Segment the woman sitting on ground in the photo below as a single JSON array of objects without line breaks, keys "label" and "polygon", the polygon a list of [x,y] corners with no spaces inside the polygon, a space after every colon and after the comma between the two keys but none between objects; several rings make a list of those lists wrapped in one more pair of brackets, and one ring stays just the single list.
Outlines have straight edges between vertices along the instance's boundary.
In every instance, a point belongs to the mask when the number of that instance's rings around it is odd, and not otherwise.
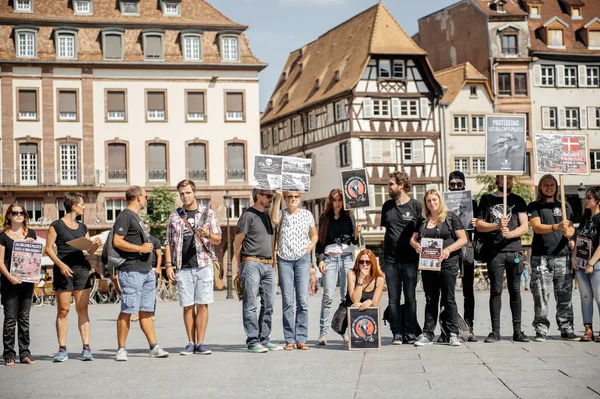
[{"label": "woman sitting on ground", "polygon": [[358,307],[361,312],[370,307],[378,307],[384,288],[385,283],[383,275],[379,267],[374,253],[368,249],[364,249],[358,254],[353,268],[347,274],[348,291],[346,299],[347,303],[352,303],[352,307]]}]

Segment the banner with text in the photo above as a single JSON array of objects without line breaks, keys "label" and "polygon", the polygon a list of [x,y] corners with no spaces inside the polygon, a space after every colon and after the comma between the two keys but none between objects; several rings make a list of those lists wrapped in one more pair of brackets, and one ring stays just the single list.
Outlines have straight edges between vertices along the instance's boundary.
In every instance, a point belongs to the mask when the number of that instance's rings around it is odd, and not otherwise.
[{"label": "banner with text", "polygon": [[442,193],[448,209],[461,219],[463,225],[466,230],[473,230],[474,226],[471,224],[473,217],[473,209],[472,194],[470,190],[466,190],[462,191],[451,191]]},{"label": "banner with text", "polygon": [[34,283],[38,283],[40,279],[42,257],[44,245],[39,242],[30,242],[23,240],[14,241],[11,262],[10,274],[18,278],[23,282]]},{"label": "banner with text", "polygon": [[536,133],[534,136],[534,153],[536,164],[536,172],[542,174],[575,175],[590,175],[590,170],[588,136],[584,134],[556,134]]},{"label": "banner with text", "polygon": [[525,172],[526,156],[526,116],[493,114],[486,116],[486,173],[504,175],[521,175]]},{"label": "banner with text", "polygon": [[365,208],[370,206],[369,187],[366,169],[356,169],[352,170],[345,170],[340,172],[342,186],[342,190],[344,194],[344,210],[351,210],[361,208]]}]

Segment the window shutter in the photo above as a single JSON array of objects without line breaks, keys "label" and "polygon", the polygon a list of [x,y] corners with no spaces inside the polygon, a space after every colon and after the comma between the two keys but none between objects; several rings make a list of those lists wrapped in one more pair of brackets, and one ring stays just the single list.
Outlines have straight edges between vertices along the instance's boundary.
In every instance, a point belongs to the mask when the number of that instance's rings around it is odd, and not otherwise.
[{"label": "window shutter", "polygon": [[327,123],[328,125],[333,123],[335,118],[334,117],[334,105],[335,104],[331,103],[327,105]]},{"label": "window shutter", "polygon": [[400,100],[397,98],[393,98],[392,101],[392,118],[396,119],[400,117]]},{"label": "window shutter", "polygon": [[37,112],[36,90],[19,90],[19,112],[33,112],[33,113]]},{"label": "window shutter", "polygon": [[244,144],[238,143],[228,143],[227,146],[227,153],[228,157],[227,161],[228,169],[233,170],[231,169],[243,170],[245,169],[244,148]]},{"label": "window shutter", "polygon": [[372,99],[370,98],[365,98],[363,102],[363,116],[365,119],[372,118],[373,116],[373,106]]},{"label": "window shutter", "polygon": [[76,91],[60,91],[59,94],[60,109],[59,112],[64,113],[77,113],[76,98]]},{"label": "window shutter", "polygon": [[241,93],[227,93],[227,112],[243,112],[243,94]]},{"label": "window shutter", "polygon": [[165,92],[148,92],[147,95],[147,106],[148,110],[165,110],[164,93]]},{"label": "window shutter", "polygon": [[344,120],[348,119],[349,111],[349,104],[347,99],[344,99],[342,102],[342,117]]},{"label": "window shutter", "polygon": [[557,80],[557,87],[564,87],[565,85],[565,69],[564,65],[558,65],[556,66]]},{"label": "window shutter", "polygon": [[585,107],[581,107],[580,110],[580,129],[587,129],[587,116],[586,109]]},{"label": "window shutter", "polygon": [[364,163],[372,163],[371,141],[370,139],[363,139],[364,159]]},{"label": "window shutter", "polygon": [[542,107],[542,128],[545,129],[549,129],[551,128],[550,123],[550,108],[548,107]]},{"label": "window shutter", "polygon": [[127,170],[126,163],[126,144],[108,144],[108,170]]},{"label": "window shutter", "polygon": [[148,168],[151,170],[166,170],[166,144],[148,144]]},{"label": "window shutter", "polygon": [[122,54],[122,42],[121,44],[122,37],[121,35],[111,34],[107,34],[104,39],[104,46],[105,44],[104,53],[104,58],[109,59],[121,59],[123,55]]},{"label": "window shutter", "polygon": [[157,59],[162,58],[162,36],[151,35],[146,37],[146,45],[145,54],[146,58],[153,58]]},{"label": "window shutter", "polygon": [[396,140],[394,139],[391,140],[390,139],[388,145],[389,143],[390,158],[390,162],[394,163],[398,163],[397,162],[396,158],[397,152]]},{"label": "window shutter", "polygon": [[421,114],[421,119],[428,119],[430,115],[430,104],[429,99],[424,97],[425,98],[420,98]]},{"label": "window shutter", "polygon": [[541,86],[541,65],[535,65],[533,66],[534,80],[534,86]]},{"label": "window shutter", "polygon": [[206,170],[206,149],[204,144],[198,143],[188,144],[188,164],[190,170]]},{"label": "window shutter", "polygon": [[335,155],[336,165],[337,167],[341,167],[342,166],[341,157],[342,148],[343,144],[337,144],[339,145],[335,147]]},{"label": "window shutter", "polygon": [[351,166],[352,164],[352,150],[351,141],[348,141],[346,145],[346,150],[347,164]]},{"label": "window shutter", "polygon": [[561,129],[565,129],[566,127],[566,111],[564,107],[558,107],[558,128]]},{"label": "window shutter", "polygon": [[368,191],[370,206],[370,207],[366,209],[376,209],[375,202],[375,190],[374,185],[369,185],[368,187]]},{"label": "window shutter", "polygon": [[204,113],[204,93],[200,92],[187,92],[187,101],[188,113]]},{"label": "window shutter", "polygon": [[587,86],[587,74],[586,65],[579,65],[578,68],[578,82],[580,87],[584,87]]},{"label": "window shutter", "polygon": [[422,140],[414,140],[412,142],[413,158],[413,162],[418,163],[423,163],[424,161],[424,141]]},{"label": "window shutter", "polygon": [[596,129],[600,128],[597,123],[596,114],[596,108],[592,107],[591,107],[587,109],[588,123],[588,128],[591,129]]},{"label": "window shutter", "polygon": [[125,96],[124,92],[107,92],[107,110],[110,112],[125,112]]}]

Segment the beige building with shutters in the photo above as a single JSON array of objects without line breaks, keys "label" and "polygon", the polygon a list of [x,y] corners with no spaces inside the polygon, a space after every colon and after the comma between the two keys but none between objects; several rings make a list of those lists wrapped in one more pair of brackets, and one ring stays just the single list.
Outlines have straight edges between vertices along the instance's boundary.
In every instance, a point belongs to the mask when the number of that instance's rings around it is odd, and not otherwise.
[{"label": "beige building with shutters", "polygon": [[233,218],[237,218],[250,202],[252,164],[248,159],[260,151],[258,73],[267,66],[253,55],[244,32],[248,27],[233,22],[204,0],[79,0],[71,2],[60,0],[21,0],[0,3],[0,106],[2,111],[0,169],[0,194],[4,211],[14,200],[22,203],[32,217],[32,227],[43,237],[50,222],[63,215],[62,198],[65,192],[75,190],[85,194],[86,210],[83,220],[93,233],[108,229],[126,205],[124,193],[129,185],[143,185],[150,194],[153,187],[168,185],[171,189],[182,179],[189,178],[197,182],[197,198],[214,210],[225,225],[223,195],[227,190],[234,198]]}]

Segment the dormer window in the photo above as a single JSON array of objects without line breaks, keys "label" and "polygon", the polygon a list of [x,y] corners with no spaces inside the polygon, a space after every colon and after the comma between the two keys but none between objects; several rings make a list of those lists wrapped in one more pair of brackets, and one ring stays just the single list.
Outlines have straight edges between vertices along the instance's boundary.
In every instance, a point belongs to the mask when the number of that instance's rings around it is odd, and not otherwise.
[{"label": "dormer window", "polygon": [[220,40],[221,42],[221,57],[222,61],[233,62],[240,60],[239,41],[239,36],[222,36]]},{"label": "dormer window", "polygon": [[544,24],[543,26],[546,30],[546,43],[548,47],[553,48],[557,48],[561,49],[564,48],[564,30],[570,26],[568,24],[557,16],[555,16]]},{"label": "dormer window", "polygon": [[121,60],[124,58],[123,47],[123,38],[124,30],[118,30],[114,29],[103,31],[102,34],[102,43],[103,55],[105,60]]},{"label": "dormer window", "polygon": [[502,50],[504,55],[510,55],[514,56],[517,55],[518,51],[517,46],[517,35],[515,34],[505,34],[503,35],[502,36]]},{"label": "dormer window", "polygon": [[565,32],[561,29],[548,29],[548,46],[555,47],[561,47],[564,45],[563,38],[563,32]]},{"label": "dormer window", "polygon": [[334,80],[335,82],[339,82],[340,78],[340,72],[341,71],[337,70],[335,72]]},{"label": "dormer window", "polygon": [[14,0],[14,11],[17,12],[27,12],[32,13],[33,11],[33,0]]},{"label": "dormer window", "polygon": [[121,0],[120,5],[121,15],[126,16],[139,16],[139,1],[135,0]]},{"label": "dormer window", "polygon": [[60,59],[73,59],[77,58],[77,30],[56,29],[54,33],[55,37],[55,47],[56,57]]},{"label": "dormer window", "polygon": [[181,36],[182,38],[181,42],[182,44],[182,51],[185,61],[202,61],[202,36],[201,32],[182,32]]},{"label": "dormer window", "polygon": [[540,6],[538,5],[532,5],[530,6],[529,7],[529,11],[530,17],[536,19],[540,19],[541,17]]},{"label": "dormer window", "polygon": [[78,15],[91,15],[92,13],[92,0],[73,0],[74,12],[74,13]]},{"label": "dormer window", "polygon": [[600,50],[600,17],[596,17],[587,23],[584,27],[587,33],[587,43],[588,49],[593,50]]},{"label": "dormer window", "polygon": [[288,73],[284,72],[282,74],[282,82],[288,81],[287,80],[287,74]]},{"label": "dormer window", "polygon": [[16,54],[18,58],[33,58],[37,57],[37,29],[33,28],[15,28],[15,38]]},{"label": "dormer window", "polygon": [[573,20],[577,20],[582,19],[582,11],[580,7],[571,7],[571,17]]},{"label": "dormer window", "polygon": [[505,4],[499,3],[496,6],[496,11],[500,13],[504,13],[505,12],[504,5]]},{"label": "dormer window", "polygon": [[158,61],[163,60],[164,52],[164,48],[163,44],[164,32],[154,31],[143,32],[143,41],[144,59],[150,61]]},{"label": "dormer window", "polygon": [[171,0],[161,0],[161,5],[164,17],[165,16],[180,16],[180,3],[179,1]]}]

